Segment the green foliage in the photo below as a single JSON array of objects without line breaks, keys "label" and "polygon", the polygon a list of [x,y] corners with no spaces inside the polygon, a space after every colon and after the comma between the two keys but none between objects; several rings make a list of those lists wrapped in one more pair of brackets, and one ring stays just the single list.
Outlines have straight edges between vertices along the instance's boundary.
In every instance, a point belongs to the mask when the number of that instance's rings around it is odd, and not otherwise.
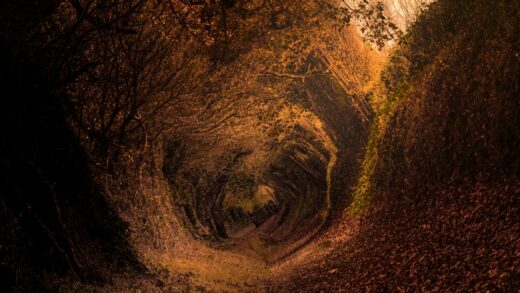
[{"label": "green foliage", "polygon": [[[408,83],[403,82],[396,86],[395,91],[389,94],[386,98],[378,111],[377,110],[376,116],[372,122],[370,133],[363,161],[361,167],[361,171],[356,184],[353,190],[353,201],[349,209],[350,215],[356,217],[362,216],[370,206],[372,200],[372,196],[375,172],[378,161],[378,141],[384,133],[384,129],[386,129],[386,125],[391,117],[400,101],[407,96],[411,89]],[[382,83],[389,81],[383,78]]]},{"label": "green foliage", "polygon": [[379,127],[377,119],[373,121],[369,138],[361,168],[361,173],[358,179],[355,187],[353,191],[353,201],[349,210],[351,216],[358,217],[362,215],[370,205],[371,199],[372,182],[376,163],[377,161],[377,138],[379,134]]}]

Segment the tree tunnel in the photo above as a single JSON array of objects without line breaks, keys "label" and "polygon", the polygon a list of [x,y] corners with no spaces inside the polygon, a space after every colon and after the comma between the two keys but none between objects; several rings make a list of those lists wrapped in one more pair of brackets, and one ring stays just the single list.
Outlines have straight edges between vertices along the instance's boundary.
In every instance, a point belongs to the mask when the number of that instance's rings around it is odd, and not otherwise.
[{"label": "tree tunnel", "polygon": [[[266,242],[273,243],[296,241],[315,231],[327,219],[330,197],[327,178],[336,150],[328,134],[322,129],[311,124],[318,121],[315,116],[315,121],[303,121],[307,124],[295,124],[291,133],[282,139],[277,147],[260,159],[264,164],[259,171],[252,172],[251,160],[255,160],[255,150],[240,148],[229,151],[226,158],[218,158],[223,167],[218,174],[211,174],[206,170],[192,170],[184,172],[175,166],[182,165],[178,158],[168,154],[164,161],[163,170],[174,190],[177,216],[183,221],[185,226],[195,237],[215,241],[246,238],[254,234],[261,233]],[[169,153],[178,153],[183,146],[177,139],[168,143]]]},{"label": "tree tunnel", "polygon": [[[362,101],[359,97],[347,94],[341,84],[339,77],[325,71],[326,67],[325,57],[319,53],[314,52],[306,59],[318,72],[307,77],[287,96],[280,100],[278,106],[269,109],[270,117],[262,120],[255,116],[237,120],[235,125],[225,127],[212,136],[195,134],[172,138],[166,144],[162,169],[172,191],[174,212],[183,226],[194,238],[203,240],[219,247],[232,248],[252,239],[260,239],[261,244],[253,250],[269,250],[267,260],[277,259],[292,252],[305,243],[329,220],[329,216],[349,203],[349,195],[344,188],[354,176],[341,176],[356,169],[362,146],[360,142],[367,132],[366,113],[359,112],[359,105],[353,101]],[[254,102],[246,100],[248,107],[254,107]],[[350,121],[349,124],[338,123],[339,119]]]},{"label": "tree tunnel", "polygon": [[0,2],[0,81],[5,99],[0,115],[0,281],[1,292],[272,292],[513,291],[520,287],[519,268],[520,128],[520,73],[520,1],[394,0],[308,0],[304,1],[226,0],[131,0],[7,1]]}]

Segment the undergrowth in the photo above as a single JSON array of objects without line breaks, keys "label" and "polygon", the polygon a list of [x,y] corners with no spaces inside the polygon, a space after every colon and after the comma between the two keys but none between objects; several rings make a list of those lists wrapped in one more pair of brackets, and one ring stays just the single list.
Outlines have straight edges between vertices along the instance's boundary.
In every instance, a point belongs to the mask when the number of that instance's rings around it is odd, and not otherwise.
[{"label": "undergrowth", "polygon": [[370,206],[372,199],[373,186],[375,171],[378,160],[378,139],[384,135],[384,131],[388,122],[395,111],[400,101],[410,93],[410,86],[408,82],[400,82],[392,93],[385,95],[372,123],[368,140],[359,176],[356,184],[353,189],[353,201],[349,208],[349,215],[358,218],[363,216]]}]

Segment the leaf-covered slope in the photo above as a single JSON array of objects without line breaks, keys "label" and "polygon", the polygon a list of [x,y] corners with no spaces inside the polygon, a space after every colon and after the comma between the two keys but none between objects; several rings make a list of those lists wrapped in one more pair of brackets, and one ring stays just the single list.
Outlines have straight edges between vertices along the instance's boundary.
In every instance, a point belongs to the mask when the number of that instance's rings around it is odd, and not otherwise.
[{"label": "leaf-covered slope", "polygon": [[381,144],[379,165],[377,170],[380,189],[393,193],[402,192],[412,195],[413,191],[426,190],[433,185],[485,179],[493,181],[506,177],[516,177],[520,170],[519,150],[520,132],[519,102],[520,92],[520,39],[519,4],[503,1],[491,3],[484,1],[472,1],[462,4],[455,1],[440,1],[413,27],[410,36],[405,40],[403,54],[410,62],[408,80],[399,81],[410,85],[409,94],[405,96],[389,123],[387,132]]}]

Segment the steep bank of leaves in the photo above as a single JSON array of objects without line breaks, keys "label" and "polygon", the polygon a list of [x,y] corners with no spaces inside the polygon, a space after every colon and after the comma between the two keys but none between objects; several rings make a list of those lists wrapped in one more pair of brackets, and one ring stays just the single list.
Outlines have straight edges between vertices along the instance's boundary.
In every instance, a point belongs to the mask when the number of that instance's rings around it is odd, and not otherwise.
[{"label": "steep bank of leaves", "polygon": [[[447,183],[480,180],[491,180],[517,174],[519,169],[518,156],[518,117],[515,112],[518,108],[518,31],[515,19],[518,8],[511,4],[502,3],[494,7],[475,1],[463,4],[450,1],[441,1],[431,6],[428,12],[420,16],[419,21],[413,25],[408,35],[404,37],[399,48],[391,56],[389,65],[382,74],[382,99],[376,100],[377,116],[373,124],[371,138],[363,165],[364,171],[360,177],[356,191],[356,203],[352,210],[355,214],[364,210],[361,206],[367,207],[372,194],[410,194]],[[379,190],[373,190],[376,179]]]},{"label": "steep bank of leaves", "polygon": [[401,55],[410,62],[407,68],[408,74],[390,75],[387,84],[391,91],[395,92],[404,84],[410,84],[409,92],[404,97],[388,124],[385,136],[381,142],[380,158],[376,172],[378,202],[382,201],[395,203],[397,193],[406,196],[404,200],[419,201],[425,192],[429,192],[432,188],[478,181],[497,182],[507,179],[516,180],[520,170],[520,118],[518,114],[520,90],[520,33],[518,17],[520,10],[520,4],[501,1],[491,4],[484,1],[472,1],[465,3],[453,1],[439,1],[413,26],[410,34],[404,41]]}]

